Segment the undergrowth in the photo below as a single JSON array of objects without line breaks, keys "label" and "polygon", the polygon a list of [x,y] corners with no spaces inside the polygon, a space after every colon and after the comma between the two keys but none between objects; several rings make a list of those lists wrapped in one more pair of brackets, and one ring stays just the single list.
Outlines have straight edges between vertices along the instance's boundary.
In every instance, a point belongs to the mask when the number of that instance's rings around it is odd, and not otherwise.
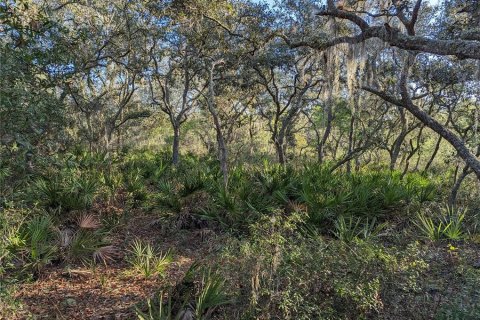
[{"label": "undergrowth", "polygon": [[[161,244],[129,237],[118,247],[111,240],[124,231],[123,226],[139,212],[151,216],[152,226],[159,226],[158,233],[164,237],[175,237],[181,231],[200,232],[203,241],[211,242],[214,249],[201,259],[202,268],[195,265],[174,288],[159,290],[160,294],[136,307],[138,319],[179,319],[186,316],[196,319],[240,318],[245,319],[364,319],[381,318],[386,315],[406,318],[435,315],[437,319],[469,319],[479,307],[471,300],[479,295],[478,290],[471,286],[455,289],[464,300],[442,300],[449,296],[446,288],[436,297],[430,283],[443,279],[435,268],[448,262],[456,267],[466,280],[476,284],[480,276],[468,256],[470,250],[468,244],[478,238],[478,218],[473,209],[442,205],[446,197],[437,181],[417,173],[403,173],[387,170],[362,170],[349,174],[316,164],[282,166],[265,161],[256,167],[248,164],[230,167],[228,186],[224,185],[216,159],[185,156],[179,166],[170,165],[168,154],[148,151],[114,155],[94,154],[77,150],[73,153],[42,162],[37,173],[28,175],[13,188],[2,187],[0,201],[0,277],[2,281],[0,292],[7,308],[21,308],[12,295],[19,281],[35,281],[50,267],[65,267],[96,264],[107,265],[125,260],[130,273],[149,279],[155,276],[165,280],[176,260],[169,250],[157,249]],[[0,178],[3,183],[12,178],[14,169],[1,165]],[[222,236],[222,243],[215,244],[215,238],[205,240],[206,233]]]}]

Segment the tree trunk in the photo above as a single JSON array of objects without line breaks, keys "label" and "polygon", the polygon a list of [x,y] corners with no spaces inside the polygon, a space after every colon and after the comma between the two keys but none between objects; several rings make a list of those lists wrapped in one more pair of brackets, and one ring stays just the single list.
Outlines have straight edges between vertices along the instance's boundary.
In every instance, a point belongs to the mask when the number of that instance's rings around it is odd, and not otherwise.
[{"label": "tree trunk", "polygon": [[218,116],[216,112],[211,112],[214,121],[216,132],[216,137],[218,148],[218,156],[220,164],[220,168],[223,176],[223,183],[225,190],[228,185],[228,164],[227,162],[228,158],[228,154],[225,141]]},{"label": "tree trunk", "polygon": [[318,161],[321,165],[323,163],[325,155],[325,151],[324,151],[327,140],[331,132],[332,127],[333,115],[332,109],[331,104],[330,106],[331,100],[326,107],[327,115],[327,120],[325,130],[322,138],[319,145],[318,146]]},{"label": "tree trunk", "polygon": [[408,71],[409,73],[410,68],[414,61],[415,55],[411,53],[409,53],[401,78],[400,83],[402,101],[406,109],[409,111],[418,119],[428,127],[437,133],[451,144],[466,163],[475,173],[478,179],[480,179],[480,160],[468,149],[463,141],[447,128],[413,103],[409,95],[407,85]]},{"label": "tree trunk", "polygon": [[410,53],[407,61],[401,75],[400,88],[402,100],[400,101],[386,94],[371,88],[364,87],[364,89],[375,94],[388,102],[405,107],[409,112],[424,124],[438,134],[447,141],[454,147],[458,154],[473,171],[480,181],[480,160],[470,151],[462,140],[449,129],[413,103],[409,95],[407,84],[407,80],[410,67],[413,63],[415,55]]},{"label": "tree trunk", "polygon": [[276,151],[279,164],[284,165],[285,165],[285,154],[284,149],[283,142],[279,141],[275,141],[275,149]]},{"label": "tree trunk", "polygon": [[106,154],[108,155],[110,154],[111,144],[113,132],[113,127],[111,124],[107,124],[105,127],[105,135],[104,133],[105,144]]},{"label": "tree trunk", "polygon": [[213,75],[214,71],[216,65],[223,62],[217,61],[210,65],[208,84],[208,92],[207,105],[210,112],[214,121],[216,132],[216,136],[218,147],[220,166],[222,172],[223,178],[223,187],[227,190],[228,184],[228,156],[227,149],[224,136],[222,130],[222,128],[216,107]]},{"label": "tree trunk", "polygon": [[225,189],[227,188],[228,184],[228,165],[227,161],[228,159],[228,155],[224,137],[223,136],[223,132],[222,134],[220,123],[217,116],[214,116],[214,120],[216,128],[217,137],[217,141],[219,150],[219,156],[220,166],[223,176],[223,182]]},{"label": "tree trunk", "polygon": [[456,201],[459,189],[460,189],[461,185],[464,180],[471,172],[468,166],[465,166],[460,175],[456,180],[453,186],[452,190],[448,199],[448,203],[449,207],[454,208],[456,205]]},{"label": "tree trunk", "polygon": [[[414,146],[414,144],[413,139],[410,139],[410,151],[407,157],[406,156],[405,166],[401,176],[402,180],[407,173],[410,165],[410,161],[416,153],[419,153],[421,143],[421,139],[423,131],[425,127],[423,125],[420,129],[416,138],[416,146]],[[418,159],[417,161],[416,168],[418,165]]]},{"label": "tree trunk", "polygon": [[390,167],[389,165],[390,171],[391,171],[395,170],[399,155],[400,155],[401,148],[406,137],[407,133],[404,127],[403,126],[402,131],[395,141],[394,144],[390,153]]},{"label": "tree trunk", "polygon": [[250,114],[249,121],[249,134],[250,142],[249,153],[250,157],[253,157],[255,153],[255,148],[254,129],[254,122],[252,117]]},{"label": "tree trunk", "polygon": [[[348,153],[346,154],[351,154],[354,146],[354,142],[353,139],[355,119],[354,112],[352,112],[352,115],[350,121],[350,126],[348,140]],[[347,173],[350,174],[351,172],[351,159],[348,159],[347,164]]]},{"label": "tree trunk", "polygon": [[180,134],[180,130],[179,126],[174,125],[173,128],[174,132],[172,150],[172,164],[175,166],[177,166],[179,162],[179,154]]},{"label": "tree trunk", "polygon": [[470,151],[465,145],[463,141],[447,128],[445,127],[425,112],[412,103],[407,103],[408,107],[406,107],[410,112],[427,126],[437,133],[443,138],[449,142],[455,149],[468,166],[470,166],[475,173],[479,180],[480,178],[480,161]]},{"label": "tree trunk", "polygon": [[396,148],[394,145],[394,147],[390,153],[390,163],[389,167],[390,171],[391,171],[395,170],[397,159],[398,161],[399,151],[400,153],[400,148]]},{"label": "tree trunk", "polygon": [[426,172],[428,171],[434,160],[439,150],[440,145],[443,138],[440,136],[439,136],[437,141],[433,152],[430,158],[423,171]]}]

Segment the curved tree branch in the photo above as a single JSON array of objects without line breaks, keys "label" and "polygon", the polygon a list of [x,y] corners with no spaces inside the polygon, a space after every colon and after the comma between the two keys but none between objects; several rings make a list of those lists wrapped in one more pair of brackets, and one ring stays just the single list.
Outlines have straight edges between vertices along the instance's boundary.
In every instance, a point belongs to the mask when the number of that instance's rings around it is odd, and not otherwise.
[{"label": "curved tree branch", "polygon": [[365,20],[358,15],[352,12],[338,9],[334,6],[333,1],[329,0],[326,8],[317,13],[318,16],[327,16],[351,21],[360,28],[361,32],[359,35],[347,37],[340,37],[328,40],[322,39],[314,39],[295,42],[288,40],[285,35],[277,35],[285,40],[287,44],[293,47],[307,46],[317,49],[323,50],[341,43],[357,43],[367,39],[376,38],[388,43],[392,46],[400,48],[400,49],[418,51],[440,55],[451,55],[463,59],[469,58],[476,59],[480,59],[480,41],[459,39],[451,40],[444,40],[421,36],[414,35],[414,25],[417,19],[421,1],[417,1],[410,21],[405,20],[408,34],[403,33],[399,30],[391,27],[387,24],[383,26],[372,26]]}]

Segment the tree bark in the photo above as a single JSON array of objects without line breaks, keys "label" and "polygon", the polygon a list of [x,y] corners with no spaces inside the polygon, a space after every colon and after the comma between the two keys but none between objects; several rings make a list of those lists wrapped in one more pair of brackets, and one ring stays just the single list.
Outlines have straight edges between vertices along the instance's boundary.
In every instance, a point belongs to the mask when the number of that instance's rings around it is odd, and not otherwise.
[{"label": "tree bark", "polygon": [[221,169],[223,177],[223,184],[225,189],[227,188],[228,184],[228,154],[226,145],[222,130],[221,129],[221,125],[217,114],[215,112],[215,116],[213,113],[212,116],[213,116],[216,130],[216,135],[219,152],[220,169]]},{"label": "tree bark", "polygon": [[283,139],[277,139],[274,144],[277,155],[277,157],[279,164],[283,165],[281,166],[285,165],[285,155],[284,144]]},{"label": "tree bark", "polygon": [[400,153],[401,147],[401,146],[403,143],[405,137],[402,131],[402,133],[395,141],[392,149],[390,153],[390,164],[389,168],[391,172],[392,171],[395,170],[396,164]]},{"label": "tree bark", "polygon": [[174,133],[173,137],[172,154],[172,164],[175,166],[177,166],[179,162],[179,156],[180,136],[180,130],[179,126],[175,126],[173,127]]},{"label": "tree bark", "polygon": [[[351,115],[349,132],[348,139],[348,154],[351,154],[354,147],[354,143],[353,138],[354,132],[355,118],[354,111],[352,111],[352,115]],[[347,173],[350,174],[351,172],[351,159],[348,159],[347,164]]]},{"label": "tree bark", "polygon": [[322,138],[319,145],[318,146],[318,161],[321,165],[323,163],[325,155],[325,151],[324,151],[327,140],[330,135],[332,127],[333,115],[331,103],[331,101],[329,101],[326,107],[327,116],[327,120],[325,130]]},{"label": "tree bark", "polygon": [[434,160],[439,150],[441,142],[443,138],[440,136],[439,135],[437,142],[436,142],[434,150],[432,154],[423,171],[425,172],[428,171]]},{"label": "tree bark", "polygon": [[224,136],[222,130],[221,123],[218,114],[215,101],[214,80],[213,78],[215,66],[224,62],[220,60],[218,61],[212,62],[209,68],[208,89],[207,105],[214,122],[216,133],[216,138],[218,147],[220,167],[223,177],[223,186],[226,190],[228,186],[228,154]]},{"label": "tree bark", "polygon": [[417,136],[416,141],[416,146],[414,146],[413,141],[414,140],[410,139],[410,149],[411,149],[407,157],[406,156],[405,166],[401,176],[402,180],[407,173],[410,165],[410,161],[416,153],[420,151],[421,138],[423,131],[425,127],[421,127]]},{"label": "tree bark", "polygon": [[460,189],[461,185],[464,180],[472,171],[470,171],[468,166],[465,166],[460,175],[456,180],[454,184],[448,199],[448,203],[449,207],[454,208],[456,205],[457,196]]},{"label": "tree bark", "polygon": [[405,140],[405,139],[409,132],[407,129],[407,122],[404,111],[402,107],[397,107],[400,109],[398,109],[401,121],[401,131],[397,138],[395,140],[393,144],[392,148],[390,152],[390,169],[391,171],[395,170],[397,161],[400,154],[401,148]]}]

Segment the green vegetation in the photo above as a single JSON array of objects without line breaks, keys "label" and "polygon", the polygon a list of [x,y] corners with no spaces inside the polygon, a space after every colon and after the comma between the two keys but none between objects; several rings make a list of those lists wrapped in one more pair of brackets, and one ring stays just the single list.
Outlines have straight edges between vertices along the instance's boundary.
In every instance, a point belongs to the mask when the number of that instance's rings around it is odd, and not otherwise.
[{"label": "green vegetation", "polygon": [[406,1],[300,0],[259,1],[255,0],[179,0],[157,1],[131,0],[10,0],[0,2],[0,319],[141,319],[145,320],[296,319],[479,319],[480,310],[480,37],[480,7],[477,0]]},{"label": "green vegetation", "polygon": [[[168,239],[179,233],[213,229],[213,239],[204,231],[196,241],[214,244],[215,248],[198,261],[211,270],[202,270],[196,265],[172,287],[157,288],[162,294],[136,306],[138,319],[181,319],[182,314],[190,314],[197,319],[222,318],[237,314],[260,319],[273,317],[298,319],[374,317],[388,314],[393,316],[436,315],[438,319],[467,316],[478,310],[474,299],[480,294],[473,284],[480,281],[480,275],[471,255],[475,251],[477,231],[473,211],[441,205],[440,184],[433,180],[412,172],[402,178],[400,172],[361,170],[354,174],[328,170],[328,166],[308,165],[297,168],[266,163],[259,166],[240,166],[232,168],[228,190],[223,188],[219,167],[208,158],[191,157],[180,166],[164,164],[159,171],[153,170],[169,153],[136,152],[117,156],[116,164],[121,170],[91,176],[96,187],[92,195],[89,188],[76,189],[76,199],[94,199],[92,203],[87,202],[87,211],[69,206],[53,205],[50,201],[25,200],[22,206],[35,208],[30,214],[21,208],[9,207],[3,211],[3,219],[10,221],[3,225],[2,269],[4,279],[23,278],[29,274],[39,278],[55,265],[72,267],[96,263],[102,265],[114,264],[122,258],[128,265],[125,273],[148,279],[155,276],[165,279],[175,262],[179,247],[162,247],[161,252],[157,243],[133,237],[120,246],[112,244],[116,234],[126,232],[125,221],[131,220],[134,226],[137,212],[146,212],[150,223],[160,226],[156,231]],[[109,208],[93,209],[106,202],[113,203],[123,197],[125,218],[112,219]],[[451,299],[439,304],[434,295],[450,298],[449,286],[466,299],[456,304]],[[32,178],[33,187],[19,191],[25,199],[34,199],[38,195],[37,178]],[[58,188],[58,199],[68,199],[70,179],[63,179]],[[119,181],[113,195],[109,182]],[[132,189],[132,175],[139,187]],[[5,298],[11,307],[18,302]],[[443,272],[453,273],[444,280]],[[138,198],[138,189],[144,194]],[[122,250],[124,258],[117,256]],[[9,219],[20,216],[24,219]]]},{"label": "green vegetation", "polygon": [[149,243],[145,244],[138,240],[134,240],[129,251],[131,257],[126,259],[135,271],[140,273],[147,278],[153,275],[157,274],[161,276],[165,274],[166,269],[171,261],[170,253],[161,254],[157,254]]}]

